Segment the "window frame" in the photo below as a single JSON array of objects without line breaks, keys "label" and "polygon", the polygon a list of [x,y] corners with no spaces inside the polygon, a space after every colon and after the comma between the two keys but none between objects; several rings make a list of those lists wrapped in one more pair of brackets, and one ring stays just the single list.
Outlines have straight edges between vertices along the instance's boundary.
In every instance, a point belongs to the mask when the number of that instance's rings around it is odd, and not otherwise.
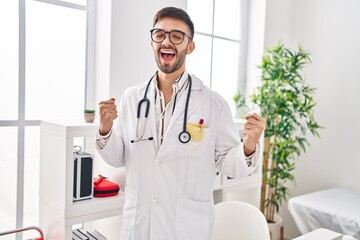
[{"label": "window frame", "polygon": [[[238,80],[236,84],[237,86],[237,91],[241,91],[244,95],[246,87],[246,73],[247,51],[247,46],[249,18],[249,0],[240,0],[240,37],[238,40],[224,37],[214,34],[215,16],[216,4],[216,0],[212,0],[213,8],[212,17],[211,34],[195,30],[195,35],[199,35],[211,38],[211,52],[210,57],[211,55],[210,70],[210,88],[212,87],[213,77],[213,61],[214,43],[214,39],[218,39],[228,41],[235,42],[239,44],[239,50],[238,54],[239,59],[238,64],[238,73],[237,71]],[[193,0],[191,1],[197,1]]]},{"label": "window frame", "polygon": [[[42,120],[26,120],[25,115],[25,91],[26,81],[25,76],[26,64],[25,60],[26,56],[26,1],[31,1],[29,0],[19,0],[19,56],[18,79],[19,83],[18,88],[18,116],[16,120],[0,120],[0,127],[17,127],[18,136],[17,139],[17,164],[16,209],[16,228],[20,228],[23,227],[24,215],[24,193],[25,143],[25,128],[29,126],[39,126],[41,121]],[[86,40],[85,71],[85,91],[84,108],[91,108],[95,100],[95,61],[96,17],[96,0],[87,0],[87,5],[81,5],[60,0],[31,0],[34,1],[85,11],[87,12]],[[17,234],[16,239],[22,239],[22,234]]]}]

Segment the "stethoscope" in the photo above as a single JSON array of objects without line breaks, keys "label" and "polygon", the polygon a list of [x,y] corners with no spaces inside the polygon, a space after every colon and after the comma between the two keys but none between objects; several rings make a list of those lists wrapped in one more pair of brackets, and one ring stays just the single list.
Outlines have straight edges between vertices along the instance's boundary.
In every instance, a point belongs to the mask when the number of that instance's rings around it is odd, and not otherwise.
[{"label": "stethoscope", "polygon": [[[136,139],[131,140],[131,143],[139,142],[140,141],[153,140],[153,137],[145,138],[144,139],[144,134],[148,117],[150,106],[150,102],[148,98],[147,97],[147,93],[150,85],[154,76],[152,77],[151,77],[147,84],[145,91],[144,96],[139,102],[137,107],[136,134]],[[184,113],[183,128],[178,137],[179,141],[182,143],[186,143],[190,141],[191,137],[190,133],[186,131],[186,125],[188,108],[190,96],[192,85],[192,79],[190,75],[188,75],[189,86],[186,101],[185,109]],[[145,105],[145,117],[144,115],[145,121],[144,126],[141,134],[138,134],[139,124],[140,115],[141,111],[141,108],[144,103]],[[173,112],[176,104],[176,103],[176,94],[173,110]]]}]

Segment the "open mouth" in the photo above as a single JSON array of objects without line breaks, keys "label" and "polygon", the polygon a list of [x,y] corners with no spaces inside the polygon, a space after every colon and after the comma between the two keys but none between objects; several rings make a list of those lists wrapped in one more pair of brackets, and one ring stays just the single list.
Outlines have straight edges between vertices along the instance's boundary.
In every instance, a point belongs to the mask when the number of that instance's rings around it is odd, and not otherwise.
[{"label": "open mouth", "polygon": [[175,56],[175,52],[170,50],[161,50],[161,56],[164,60],[165,62],[169,62],[173,60]]}]

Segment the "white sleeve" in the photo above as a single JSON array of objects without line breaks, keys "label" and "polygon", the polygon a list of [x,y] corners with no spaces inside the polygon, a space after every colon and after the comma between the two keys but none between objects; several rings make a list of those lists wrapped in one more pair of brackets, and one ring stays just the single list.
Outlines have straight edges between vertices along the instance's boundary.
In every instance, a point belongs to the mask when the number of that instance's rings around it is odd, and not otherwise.
[{"label": "white sleeve", "polygon": [[110,136],[111,136],[112,130],[110,130],[108,134],[104,135],[101,135],[99,130],[96,137],[96,144],[95,142],[97,149],[102,150],[106,145],[108,141]]},{"label": "white sleeve", "polygon": [[255,170],[258,164],[259,154],[260,153],[259,144],[257,144],[255,152],[250,156],[246,158],[244,151],[244,147],[240,139],[239,133],[233,120],[231,110],[226,104],[220,112],[219,122],[223,124],[218,124],[218,128],[216,134],[215,158],[216,164],[217,169],[223,174],[232,178],[239,178],[248,176],[252,174]]},{"label": "white sleeve", "polygon": [[253,153],[249,156],[245,156],[245,160],[249,168],[253,168],[253,170],[255,170],[258,164],[258,157],[256,157],[256,153],[259,153],[259,149],[260,149],[259,143],[257,143],[255,152]]}]

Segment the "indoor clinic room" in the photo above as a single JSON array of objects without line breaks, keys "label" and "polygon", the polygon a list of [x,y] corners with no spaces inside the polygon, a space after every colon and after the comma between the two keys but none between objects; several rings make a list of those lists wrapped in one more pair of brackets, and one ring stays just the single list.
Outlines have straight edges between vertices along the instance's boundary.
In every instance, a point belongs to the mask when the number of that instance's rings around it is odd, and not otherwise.
[{"label": "indoor clinic room", "polygon": [[1,176],[0,191],[0,240],[46,239],[171,240],[341,240],[360,239],[360,160],[357,154],[360,130],[360,80],[357,71],[360,65],[360,0],[107,0],[0,0],[0,153]]}]

